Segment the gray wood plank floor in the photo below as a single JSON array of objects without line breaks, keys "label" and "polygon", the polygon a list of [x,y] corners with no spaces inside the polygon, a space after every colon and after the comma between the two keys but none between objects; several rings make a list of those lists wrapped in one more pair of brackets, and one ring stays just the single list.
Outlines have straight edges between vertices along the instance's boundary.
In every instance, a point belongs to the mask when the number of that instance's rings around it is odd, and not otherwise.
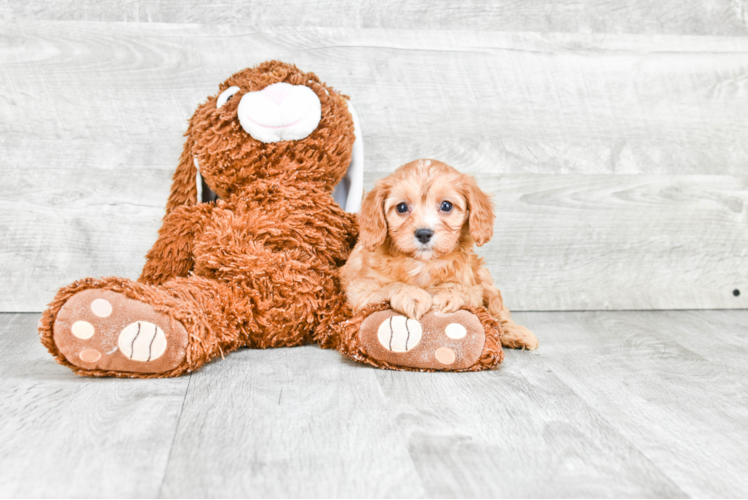
[{"label": "gray wood plank floor", "polygon": [[38,314],[0,314],[0,497],[100,496],[291,497],[351,496],[358,497],[744,497],[748,495],[748,367],[748,311],[518,312],[515,319],[536,331],[542,347],[534,353],[510,351],[500,370],[473,374],[431,374],[388,372],[359,365],[316,347],[269,350],[242,350],[187,377],[168,380],[83,379],[55,363],[39,343],[35,331]]}]

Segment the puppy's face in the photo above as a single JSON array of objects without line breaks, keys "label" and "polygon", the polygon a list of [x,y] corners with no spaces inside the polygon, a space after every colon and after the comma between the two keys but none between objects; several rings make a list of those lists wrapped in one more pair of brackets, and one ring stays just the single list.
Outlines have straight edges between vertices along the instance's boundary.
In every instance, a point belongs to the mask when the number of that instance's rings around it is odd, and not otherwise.
[{"label": "puppy's face", "polygon": [[492,235],[494,217],[490,201],[487,195],[478,189],[472,177],[461,173],[446,164],[432,160],[418,160],[402,166],[393,174],[379,182],[364,200],[360,217],[360,239],[369,251],[373,251],[389,237],[393,246],[406,255],[421,260],[438,258],[452,251],[462,244],[472,245],[474,239],[478,245],[485,243]]},{"label": "puppy's face", "polygon": [[385,199],[383,207],[389,235],[394,245],[402,252],[420,260],[426,260],[446,254],[457,247],[467,215],[467,201],[459,189],[461,175],[450,171],[444,171],[426,166],[424,161],[424,167],[410,169],[399,179],[393,182]]}]

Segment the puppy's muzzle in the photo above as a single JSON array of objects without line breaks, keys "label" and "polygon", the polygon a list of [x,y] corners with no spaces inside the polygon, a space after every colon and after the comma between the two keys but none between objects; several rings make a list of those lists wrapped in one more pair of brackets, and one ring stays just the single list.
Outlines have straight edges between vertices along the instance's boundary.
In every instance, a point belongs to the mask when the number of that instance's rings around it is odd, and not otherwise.
[{"label": "puppy's muzzle", "polygon": [[430,229],[426,228],[420,228],[415,231],[416,237],[420,243],[425,244],[429,242],[433,235],[434,231]]}]

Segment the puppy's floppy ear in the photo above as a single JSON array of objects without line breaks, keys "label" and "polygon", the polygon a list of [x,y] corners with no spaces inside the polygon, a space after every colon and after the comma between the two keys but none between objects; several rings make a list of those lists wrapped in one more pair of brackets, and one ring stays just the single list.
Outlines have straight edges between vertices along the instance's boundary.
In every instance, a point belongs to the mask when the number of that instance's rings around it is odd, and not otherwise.
[{"label": "puppy's floppy ear", "polygon": [[191,138],[192,125],[190,125],[186,134],[187,138],[185,142],[178,166],[173,176],[171,189],[166,208],[166,215],[178,207],[184,205],[193,205],[198,203],[197,170],[192,152],[192,146],[193,142]]},{"label": "puppy's floppy ear", "polygon": [[470,235],[478,246],[481,246],[489,241],[493,235],[493,227],[495,219],[493,204],[489,196],[478,187],[475,179],[471,176],[466,175],[464,179],[464,194],[468,202],[469,216],[468,222]]},{"label": "puppy's floppy ear", "polygon": [[358,216],[359,228],[359,239],[367,251],[374,251],[385,242],[387,234],[387,225],[384,210],[384,202],[388,194],[389,186],[380,180],[372,190],[367,193],[363,201],[360,212]]}]

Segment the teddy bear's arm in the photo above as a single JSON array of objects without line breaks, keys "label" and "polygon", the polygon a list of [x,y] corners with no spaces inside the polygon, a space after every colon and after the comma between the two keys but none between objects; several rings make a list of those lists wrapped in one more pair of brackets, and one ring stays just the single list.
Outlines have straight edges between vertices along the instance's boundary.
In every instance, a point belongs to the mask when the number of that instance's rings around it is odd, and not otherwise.
[{"label": "teddy bear's arm", "polygon": [[349,230],[347,234],[347,238],[350,248],[354,248],[358,239],[359,235],[358,224],[358,213],[344,213],[348,220],[349,224]]},{"label": "teddy bear's arm", "polygon": [[194,264],[193,246],[196,238],[202,231],[204,222],[215,205],[206,203],[196,205],[179,207],[166,215],[159,231],[158,239],[146,255],[146,262],[138,282],[159,285],[175,277],[186,277]]}]

